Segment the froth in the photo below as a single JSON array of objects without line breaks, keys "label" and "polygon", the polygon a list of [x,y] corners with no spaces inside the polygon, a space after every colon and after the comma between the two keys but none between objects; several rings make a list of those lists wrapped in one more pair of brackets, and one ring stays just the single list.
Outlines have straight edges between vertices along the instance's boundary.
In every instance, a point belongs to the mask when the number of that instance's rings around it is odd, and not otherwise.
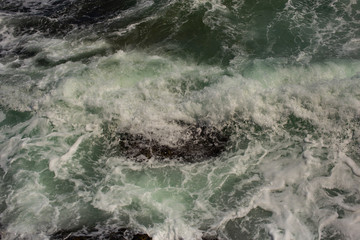
[{"label": "froth", "polygon": [[[8,208],[1,216],[9,223],[8,232],[30,232],[43,235],[45,226],[53,230],[54,226],[69,227],[69,224],[97,224],[95,219],[84,220],[82,215],[96,211],[110,217],[110,221],[142,230],[157,239],[182,238],[196,239],[201,237],[202,229],[218,232],[220,236],[231,239],[234,234],[246,234],[250,239],[269,234],[278,239],[311,239],[324,236],[335,223],[341,233],[354,239],[359,235],[350,229],[358,224],[357,201],[344,199],[356,198],[359,170],[357,159],[348,154],[349,146],[356,143],[359,108],[358,61],[328,61],[311,65],[294,64],[290,66],[278,59],[233,62],[227,69],[209,65],[203,65],[163,56],[134,51],[119,51],[108,56],[93,56],[88,64],[66,62],[47,68],[37,85],[45,95],[26,95],[40,103],[33,116],[11,126],[2,126],[2,148],[1,163],[8,177],[17,178],[16,171],[25,167],[24,177],[35,176],[29,183],[17,181],[20,185],[8,197]],[[101,125],[109,121],[115,125],[115,130],[125,130],[131,133],[140,133],[168,144],[175,143],[183,132],[181,123],[192,124],[203,121],[213,126],[231,126],[231,143],[224,154],[201,163],[190,164],[152,159],[145,162],[134,162],[124,157],[106,157]],[[30,225],[23,223],[24,230],[17,228],[19,219],[27,214],[47,219],[50,225],[40,221]],[[62,59],[65,53],[58,48],[59,53],[50,56],[54,59]],[[22,200],[32,187],[36,187],[28,201]],[[52,192],[52,185],[59,188],[56,193]],[[15,214],[18,205],[23,211]],[[239,225],[249,228],[247,233]],[[27,159],[36,166],[30,166]]]}]

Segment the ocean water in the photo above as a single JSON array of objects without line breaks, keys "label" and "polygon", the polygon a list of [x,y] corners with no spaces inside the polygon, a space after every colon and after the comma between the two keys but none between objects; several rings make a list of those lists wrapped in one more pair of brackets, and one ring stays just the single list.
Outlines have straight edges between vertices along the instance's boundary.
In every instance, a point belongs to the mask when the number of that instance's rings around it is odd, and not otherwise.
[{"label": "ocean water", "polygon": [[[161,0],[2,0],[0,6],[0,239],[49,239],[60,231],[76,232],[82,229],[95,229],[99,232],[119,228],[147,234],[155,240],[195,240],[210,237],[233,240],[271,239],[276,240],[331,240],[360,239],[360,2],[356,0]],[[225,146],[217,154],[200,156],[196,148],[210,149],[189,134],[188,130],[205,128],[227,138]],[[172,149],[180,148],[184,140],[189,145],[186,159],[180,155],[132,154],[122,144],[131,135],[138,140],[128,148],[140,149],[150,142]]]}]

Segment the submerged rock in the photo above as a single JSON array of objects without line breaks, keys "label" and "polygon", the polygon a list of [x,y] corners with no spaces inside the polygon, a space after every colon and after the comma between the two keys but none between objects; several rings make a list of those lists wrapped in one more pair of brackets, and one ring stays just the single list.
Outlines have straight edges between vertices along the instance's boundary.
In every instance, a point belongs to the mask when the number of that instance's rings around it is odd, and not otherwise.
[{"label": "submerged rock", "polygon": [[97,240],[101,239],[112,240],[151,240],[152,238],[146,234],[142,233],[135,233],[131,230],[122,228],[118,229],[110,230],[102,230],[104,231],[98,230],[86,230],[76,231],[62,230],[57,232],[50,236],[50,240],[61,240],[65,239],[70,240]]},{"label": "submerged rock", "polygon": [[134,134],[128,131],[116,130],[108,125],[104,127],[104,133],[110,141],[109,148],[111,155],[121,155],[139,160],[144,160],[152,158],[159,159],[177,159],[189,162],[197,162],[212,157],[218,156],[226,149],[230,136],[230,135],[226,128],[219,129],[214,127],[203,124],[190,125],[188,124],[180,123],[184,129],[180,138],[173,144],[168,144],[162,139],[160,140],[144,134]]},{"label": "submerged rock", "polygon": [[[153,238],[148,235],[144,233],[134,233],[131,229],[121,228],[119,229],[106,230],[84,229],[79,231],[63,230],[57,232],[50,236],[50,240],[65,240],[63,239],[72,240],[102,240],[100,239],[107,240],[150,240]],[[204,233],[200,240],[221,240],[217,236],[217,234],[212,234]],[[181,237],[179,240],[183,240]]]},{"label": "submerged rock", "polygon": [[204,233],[201,239],[202,240],[220,240],[215,232],[215,234]]}]

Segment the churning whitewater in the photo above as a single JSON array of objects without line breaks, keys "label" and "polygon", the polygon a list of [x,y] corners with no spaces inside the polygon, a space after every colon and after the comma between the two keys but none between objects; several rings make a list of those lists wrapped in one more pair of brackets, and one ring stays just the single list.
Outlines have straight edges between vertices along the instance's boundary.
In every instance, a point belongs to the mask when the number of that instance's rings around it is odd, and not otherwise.
[{"label": "churning whitewater", "polygon": [[358,240],[360,236],[360,2],[355,0],[188,0],[2,0],[0,7],[0,239],[86,239],[223,240]]}]

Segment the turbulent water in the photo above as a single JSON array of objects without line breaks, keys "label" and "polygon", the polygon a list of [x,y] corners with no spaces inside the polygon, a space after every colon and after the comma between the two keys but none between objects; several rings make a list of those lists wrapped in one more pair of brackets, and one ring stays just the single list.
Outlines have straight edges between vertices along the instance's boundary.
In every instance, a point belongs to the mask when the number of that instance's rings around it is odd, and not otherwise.
[{"label": "turbulent water", "polygon": [[[355,0],[64,0],[1,0],[0,5],[0,227],[1,239],[49,239],[60,231],[78,231],[82,229],[101,231],[122,228],[147,234],[155,240],[193,240],[205,238],[244,240],[257,239],[320,239],[360,239],[360,2]],[[129,155],[119,144],[125,136],[135,136],[141,146],[141,140],[174,149],[187,139],[187,151],[197,140],[185,136],[189,127],[201,129],[200,125],[226,136],[226,145],[216,154],[163,155]],[[129,148],[142,148],[134,143]]]}]

